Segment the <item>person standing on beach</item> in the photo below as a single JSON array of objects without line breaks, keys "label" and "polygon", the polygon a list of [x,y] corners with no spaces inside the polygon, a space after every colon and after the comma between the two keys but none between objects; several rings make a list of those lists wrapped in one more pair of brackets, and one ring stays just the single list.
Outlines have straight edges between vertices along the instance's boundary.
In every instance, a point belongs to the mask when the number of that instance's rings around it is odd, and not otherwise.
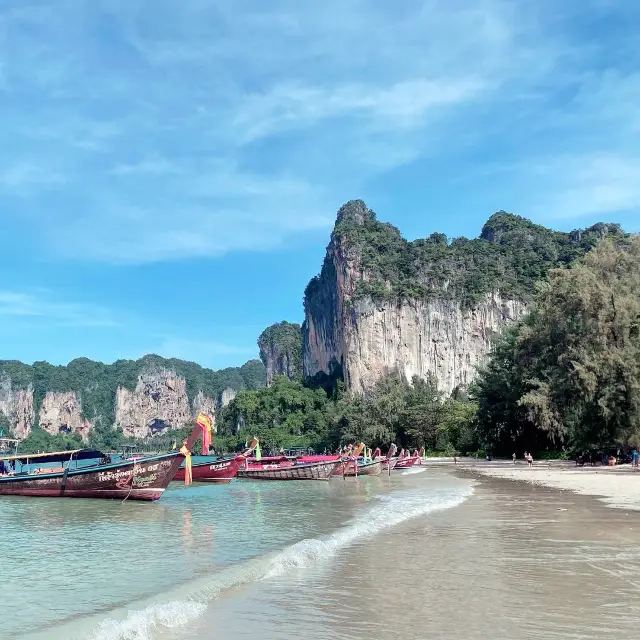
[{"label": "person standing on beach", "polygon": [[637,447],[634,447],[632,453],[632,463],[633,467],[638,467],[638,451]]},{"label": "person standing on beach", "polygon": [[516,453],[513,453],[512,456],[513,464],[516,464]]},{"label": "person standing on beach", "polygon": [[527,456],[527,462],[529,467],[532,467],[533,459],[531,454],[529,453]]}]

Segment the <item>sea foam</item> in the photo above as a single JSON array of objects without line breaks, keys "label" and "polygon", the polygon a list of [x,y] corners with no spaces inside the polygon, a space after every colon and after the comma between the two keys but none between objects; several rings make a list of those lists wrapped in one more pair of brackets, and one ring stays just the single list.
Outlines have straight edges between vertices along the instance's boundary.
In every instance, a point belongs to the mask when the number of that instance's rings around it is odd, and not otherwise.
[{"label": "sea foam", "polygon": [[73,636],[84,640],[152,640],[158,632],[185,626],[205,613],[207,603],[215,599],[225,590],[261,580],[267,580],[295,571],[330,561],[337,553],[358,541],[372,536],[411,519],[437,511],[453,508],[463,503],[474,492],[473,485],[450,489],[436,489],[427,493],[422,489],[399,491],[380,496],[343,527],[325,537],[301,540],[279,552],[269,554],[231,565],[214,574],[199,578],[164,595],[161,602],[156,602],[102,621],[89,633]]}]

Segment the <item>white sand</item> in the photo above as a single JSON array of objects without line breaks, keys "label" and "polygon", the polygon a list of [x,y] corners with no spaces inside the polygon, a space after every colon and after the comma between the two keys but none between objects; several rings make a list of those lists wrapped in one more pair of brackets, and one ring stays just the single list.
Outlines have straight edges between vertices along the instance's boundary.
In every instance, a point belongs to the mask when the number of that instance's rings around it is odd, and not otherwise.
[{"label": "white sand", "polygon": [[485,467],[480,463],[470,466],[473,473],[495,478],[526,482],[532,484],[598,497],[611,507],[633,510],[640,510],[640,471],[627,465],[619,467],[577,467],[572,463],[550,462],[534,463],[533,468],[528,468],[524,462],[513,465],[487,463]]}]

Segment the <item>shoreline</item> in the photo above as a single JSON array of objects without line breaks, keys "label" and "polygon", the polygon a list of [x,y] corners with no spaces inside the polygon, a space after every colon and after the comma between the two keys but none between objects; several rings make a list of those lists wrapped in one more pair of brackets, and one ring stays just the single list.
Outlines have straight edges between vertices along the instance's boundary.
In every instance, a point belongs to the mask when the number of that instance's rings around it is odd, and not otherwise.
[{"label": "shoreline", "polygon": [[574,463],[559,461],[547,461],[535,463],[530,469],[523,461],[518,461],[515,465],[511,462],[494,464],[485,462],[475,462],[451,465],[463,475],[471,475],[515,482],[523,482],[531,485],[566,491],[597,498],[611,508],[640,511],[640,469],[634,469],[628,465],[613,467],[576,467]]}]

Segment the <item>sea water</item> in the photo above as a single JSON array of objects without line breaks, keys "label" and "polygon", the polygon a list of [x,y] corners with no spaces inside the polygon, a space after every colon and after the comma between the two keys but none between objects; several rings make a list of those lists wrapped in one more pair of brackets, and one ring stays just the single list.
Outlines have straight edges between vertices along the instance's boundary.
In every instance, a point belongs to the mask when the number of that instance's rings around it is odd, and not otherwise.
[{"label": "sea water", "polygon": [[640,515],[607,509],[592,500],[519,484],[456,477],[444,469],[413,469],[376,478],[333,479],[329,482],[234,482],[228,485],[173,486],[157,504],[61,499],[0,499],[3,526],[0,542],[2,563],[0,628],[6,636],[34,639],[155,640],[254,638],[277,640],[299,636],[309,640],[386,638],[400,633],[404,639],[459,638],[632,638],[640,613]]},{"label": "sea water", "polygon": [[337,553],[360,539],[373,536],[409,518],[460,504],[472,491],[469,482],[457,481],[454,486],[406,486],[399,474],[391,478],[332,479],[328,482],[254,482],[237,480],[227,485],[197,484],[189,488],[174,483],[158,503],[8,497],[0,499],[0,518],[3,522],[0,537],[0,629],[12,637],[16,636],[116,638],[153,638],[155,633],[188,625],[225,591],[259,581],[267,581],[294,570],[330,562]]}]

